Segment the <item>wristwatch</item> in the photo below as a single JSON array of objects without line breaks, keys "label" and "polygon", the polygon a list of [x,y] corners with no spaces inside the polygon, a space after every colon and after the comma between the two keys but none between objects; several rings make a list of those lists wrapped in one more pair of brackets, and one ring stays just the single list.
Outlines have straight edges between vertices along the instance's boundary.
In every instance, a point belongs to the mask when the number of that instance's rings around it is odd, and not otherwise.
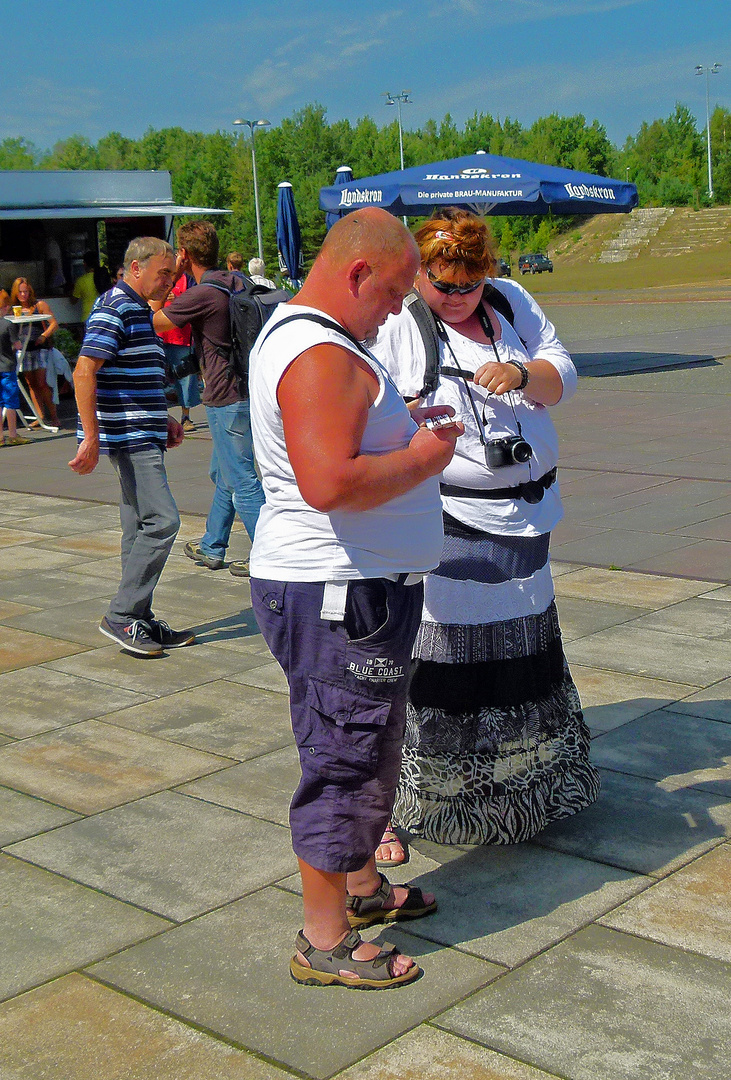
[{"label": "wristwatch", "polygon": [[527,386],[529,379],[529,373],[525,364],[518,360],[514,359],[510,359],[505,362],[516,367],[521,374],[521,381],[519,385],[516,389],[518,390],[522,390]]}]

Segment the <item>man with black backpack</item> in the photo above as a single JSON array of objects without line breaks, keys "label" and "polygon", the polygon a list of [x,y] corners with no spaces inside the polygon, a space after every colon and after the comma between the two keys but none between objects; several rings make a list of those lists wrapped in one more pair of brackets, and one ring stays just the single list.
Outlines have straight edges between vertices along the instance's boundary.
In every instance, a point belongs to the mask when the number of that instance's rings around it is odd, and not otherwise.
[{"label": "man with black backpack", "polygon": [[[210,476],[216,487],[203,538],[185,545],[185,554],[197,563],[214,570],[223,568],[232,526],[237,512],[252,540],[264,496],[255,468],[250,422],[246,364],[251,341],[234,341],[232,295],[248,296],[255,287],[240,273],[218,270],[219,242],[215,227],[208,221],[195,221],[178,228],[177,273],[191,273],[197,283],[153,316],[157,333],[191,323],[196,353],[204,382],[203,400],[213,443]],[[258,331],[272,307],[261,312],[262,304],[252,300],[245,311],[253,325],[244,335]],[[236,576],[248,576],[248,560],[229,563],[229,570]]]}]

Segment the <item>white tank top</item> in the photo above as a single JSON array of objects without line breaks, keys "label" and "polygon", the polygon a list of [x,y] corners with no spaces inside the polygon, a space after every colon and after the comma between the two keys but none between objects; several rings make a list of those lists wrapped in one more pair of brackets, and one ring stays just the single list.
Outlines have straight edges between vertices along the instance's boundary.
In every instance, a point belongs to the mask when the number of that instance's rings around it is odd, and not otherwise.
[{"label": "white tank top", "polygon": [[[428,479],[406,493],[378,507],[363,511],[318,512],[302,499],[287,453],[277,392],[282,375],[297,356],[320,343],[331,342],[356,353],[356,347],[344,333],[301,318],[276,330],[272,329],[285,317],[306,313],[323,317],[323,313],[311,308],[290,304],[280,305],[262,331],[250,355],[250,390],[251,420],[255,452],[267,501],[260,513],[250,560],[251,576],[284,581],[334,581],[385,576],[394,573],[427,572],[439,563],[443,537],[438,476]],[[369,411],[360,449],[361,454],[383,454],[406,447],[418,428],[385,369],[366,350],[357,354],[369,364],[378,379],[379,391]]]}]

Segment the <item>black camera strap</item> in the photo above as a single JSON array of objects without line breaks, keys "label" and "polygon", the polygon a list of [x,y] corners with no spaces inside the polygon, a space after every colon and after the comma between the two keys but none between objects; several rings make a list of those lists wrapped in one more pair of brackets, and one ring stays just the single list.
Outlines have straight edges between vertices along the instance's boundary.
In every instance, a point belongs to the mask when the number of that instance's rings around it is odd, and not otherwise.
[{"label": "black camera strap", "polygon": [[[487,467],[487,452],[485,407],[483,403],[481,419],[478,413],[477,405],[469,384],[474,382],[473,374],[465,371],[461,366],[451,345],[445,326],[440,318],[434,314],[438,337],[443,341],[455,364],[455,368],[441,366],[440,374],[462,377],[476,423],[479,439],[485,453]],[[497,363],[502,363],[496,347],[494,332],[491,320],[481,300],[476,312],[482,328],[492,347]],[[512,391],[508,391],[507,396],[516,425],[518,435],[523,438],[522,428],[514,407]],[[532,483],[532,473],[530,459],[527,463]]]}]

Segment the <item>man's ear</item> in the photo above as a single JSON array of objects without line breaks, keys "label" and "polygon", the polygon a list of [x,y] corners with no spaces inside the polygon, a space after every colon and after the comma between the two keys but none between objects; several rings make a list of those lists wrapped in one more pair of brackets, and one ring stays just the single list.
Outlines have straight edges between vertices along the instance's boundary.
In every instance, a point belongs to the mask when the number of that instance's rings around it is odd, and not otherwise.
[{"label": "man's ear", "polygon": [[348,283],[351,294],[356,298],[359,294],[360,288],[363,282],[371,274],[371,270],[367,263],[364,259],[356,259],[350,266],[348,272]]}]

